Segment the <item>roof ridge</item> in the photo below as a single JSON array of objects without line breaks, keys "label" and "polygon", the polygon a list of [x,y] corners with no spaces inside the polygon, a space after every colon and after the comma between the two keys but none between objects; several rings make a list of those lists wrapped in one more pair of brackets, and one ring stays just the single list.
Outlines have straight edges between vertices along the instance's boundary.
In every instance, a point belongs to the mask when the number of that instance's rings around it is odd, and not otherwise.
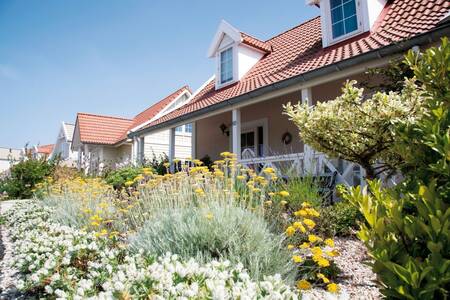
[{"label": "roof ridge", "polygon": [[130,121],[133,121],[133,119],[127,119],[129,118],[115,116],[103,115],[91,113],[78,112],[77,115],[84,115],[100,117],[107,118],[118,119]]},{"label": "roof ridge", "polygon": [[317,19],[320,19],[320,15],[317,16],[311,19],[304,21],[297,25],[288,29],[273,36],[265,41],[263,42],[268,42],[279,36],[284,34],[288,32],[298,28],[299,27],[304,25]]}]

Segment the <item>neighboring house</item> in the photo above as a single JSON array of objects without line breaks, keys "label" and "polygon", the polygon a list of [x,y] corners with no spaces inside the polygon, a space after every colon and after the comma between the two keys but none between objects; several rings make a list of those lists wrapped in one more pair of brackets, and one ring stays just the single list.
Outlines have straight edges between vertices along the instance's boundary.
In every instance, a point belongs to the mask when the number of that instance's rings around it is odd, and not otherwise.
[{"label": "neighboring house", "polygon": [[304,144],[298,136],[298,129],[283,113],[283,104],[303,102],[313,106],[319,101],[332,99],[341,94],[341,85],[348,79],[362,79],[367,68],[386,66],[392,59],[401,57],[407,50],[428,47],[450,33],[448,20],[449,2],[445,0],[430,1],[426,0],[308,0],[307,4],[316,4],[320,16],[300,24],[265,41],[258,39],[240,31],[226,22],[221,22],[208,50],[208,56],[216,61],[215,75],[210,79],[189,99],[188,103],[152,121],[129,134],[130,138],[138,139],[149,134],[170,130],[170,161],[175,158],[175,128],[190,123],[192,128],[192,150],[196,159],[207,155],[216,160],[222,151],[231,151],[237,154],[241,164],[258,167],[267,166],[280,167],[289,163],[295,171],[321,173],[337,172],[337,181],[351,185],[360,183],[363,171],[359,166],[340,160],[331,160]]},{"label": "neighboring house", "polygon": [[[78,113],[74,131],[73,139],[71,148],[78,151],[78,169],[84,169],[85,173],[94,174],[101,172],[105,167],[112,168],[131,163],[137,163],[141,162],[145,159],[151,159],[155,156],[159,158],[164,155],[168,155],[169,132],[162,131],[158,133],[144,136],[138,139],[131,139],[127,137],[128,133],[132,132],[154,120],[155,118],[163,115],[185,104],[191,95],[190,89],[185,86],[166,97],[137,115],[132,119],[123,118],[82,113]],[[178,128],[176,139],[178,145],[177,150],[180,159],[191,156],[191,136],[189,125]]]},{"label": "neighboring house", "polygon": [[46,145],[37,145],[32,147],[29,151],[31,155],[34,159],[41,159],[43,158],[48,159],[50,156],[53,150],[54,146],[54,144],[48,144]]},{"label": "neighboring house", "polygon": [[19,149],[10,148],[4,147],[0,147],[0,174],[10,169],[11,166],[22,158],[23,150]]},{"label": "neighboring house", "polygon": [[49,158],[54,158],[58,156],[60,157],[62,163],[69,166],[75,166],[77,163],[78,155],[77,151],[72,150],[71,146],[75,125],[64,122],[62,122],[53,150]]}]

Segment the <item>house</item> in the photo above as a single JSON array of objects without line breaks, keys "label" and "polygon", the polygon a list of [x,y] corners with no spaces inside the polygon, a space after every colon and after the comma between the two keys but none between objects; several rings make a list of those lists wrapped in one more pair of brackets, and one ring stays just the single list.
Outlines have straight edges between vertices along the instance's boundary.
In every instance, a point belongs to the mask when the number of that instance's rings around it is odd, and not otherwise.
[{"label": "house", "polygon": [[62,122],[53,150],[49,157],[50,159],[54,158],[59,157],[62,163],[69,166],[76,166],[78,157],[78,152],[71,149],[71,147],[73,134],[75,126],[76,125],[65,122]]},{"label": "house", "polygon": [[35,159],[48,159],[50,156],[53,150],[54,146],[54,144],[47,144],[45,145],[39,145],[33,146],[30,150],[31,156]]},{"label": "house", "polygon": [[216,160],[222,151],[231,151],[237,154],[240,163],[260,169],[265,166],[280,168],[286,166],[299,173],[307,172],[324,173],[336,172],[338,181],[350,185],[362,183],[363,170],[358,166],[342,160],[328,158],[302,142],[294,125],[283,113],[282,104],[302,102],[312,105],[339,96],[342,83],[348,79],[363,79],[368,68],[387,66],[390,60],[401,57],[407,50],[427,47],[436,43],[444,36],[449,36],[449,2],[445,0],[307,0],[307,5],[316,5],[319,16],[278,34],[267,40],[262,40],[243,32],[224,21],[220,22],[208,50],[208,57],[216,62],[215,74],[200,87],[184,105],[150,122],[138,130],[130,132],[129,138],[139,139],[161,131],[170,131],[169,157],[172,162],[175,156],[176,141],[174,137],[179,126],[190,123],[192,128],[192,150],[195,157],[200,158],[207,155]]},{"label": "house", "polygon": [[[90,174],[100,173],[104,168],[113,168],[132,163],[141,163],[154,157],[158,158],[168,154],[169,136],[169,131],[162,131],[149,135],[144,138],[128,138],[128,134],[137,130],[154,120],[184,105],[191,95],[190,87],[184,86],[164,98],[131,119],[84,113],[77,113],[71,149],[78,151],[78,168]],[[191,128],[189,124],[178,127],[176,137],[178,158],[183,159],[191,156]]]},{"label": "house", "polygon": [[10,169],[11,166],[22,158],[23,150],[21,149],[17,149],[4,147],[0,147],[0,174]]}]

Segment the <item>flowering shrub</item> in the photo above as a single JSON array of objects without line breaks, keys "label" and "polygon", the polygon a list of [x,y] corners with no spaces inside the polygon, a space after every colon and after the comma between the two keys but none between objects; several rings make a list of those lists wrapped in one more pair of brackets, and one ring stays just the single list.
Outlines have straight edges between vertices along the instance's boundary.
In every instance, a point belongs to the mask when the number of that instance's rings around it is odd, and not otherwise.
[{"label": "flowering shrub", "polygon": [[311,282],[317,285],[326,287],[328,291],[333,292],[339,291],[339,286],[331,282],[330,277],[335,275],[337,271],[336,267],[333,262],[333,257],[338,256],[339,252],[335,249],[334,240],[327,238],[327,240],[312,233],[316,225],[317,219],[320,215],[308,202],[304,202],[299,210],[295,211],[291,225],[286,228],[286,234],[290,239],[291,243],[288,245],[288,249],[293,251],[292,260],[298,265],[300,280],[297,284],[298,289],[310,289],[312,286]]},{"label": "flowering shrub", "polygon": [[283,299],[297,299],[297,295],[282,281],[279,275],[266,277],[260,282],[251,281],[250,276],[240,263],[232,267],[229,261],[214,261],[202,265],[191,259],[185,262],[180,260],[176,255],[166,254],[158,258],[144,256],[142,252],[132,254],[124,247],[112,246],[110,240],[96,235],[52,222],[49,218],[53,211],[35,202],[29,202],[17,206],[5,214],[6,222],[10,227],[15,253],[14,265],[19,271],[18,287],[22,290],[33,292],[48,298],[64,298],[81,299],[89,297],[93,299],[109,299],[113,298],[124,299],[165,299],[169,298],[222,299],[238,298]]}]

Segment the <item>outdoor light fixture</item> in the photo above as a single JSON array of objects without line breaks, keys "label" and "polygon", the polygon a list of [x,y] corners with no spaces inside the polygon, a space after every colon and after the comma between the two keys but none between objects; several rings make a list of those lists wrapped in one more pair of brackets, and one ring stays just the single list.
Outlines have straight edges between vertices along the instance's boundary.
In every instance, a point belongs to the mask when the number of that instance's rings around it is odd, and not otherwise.
[{"label": "outdoor light fixture", "polygon": [[229,131],[228,126],[223,123],[218,127],[221,129],[223,135],[229,136],[230,132]]}]

